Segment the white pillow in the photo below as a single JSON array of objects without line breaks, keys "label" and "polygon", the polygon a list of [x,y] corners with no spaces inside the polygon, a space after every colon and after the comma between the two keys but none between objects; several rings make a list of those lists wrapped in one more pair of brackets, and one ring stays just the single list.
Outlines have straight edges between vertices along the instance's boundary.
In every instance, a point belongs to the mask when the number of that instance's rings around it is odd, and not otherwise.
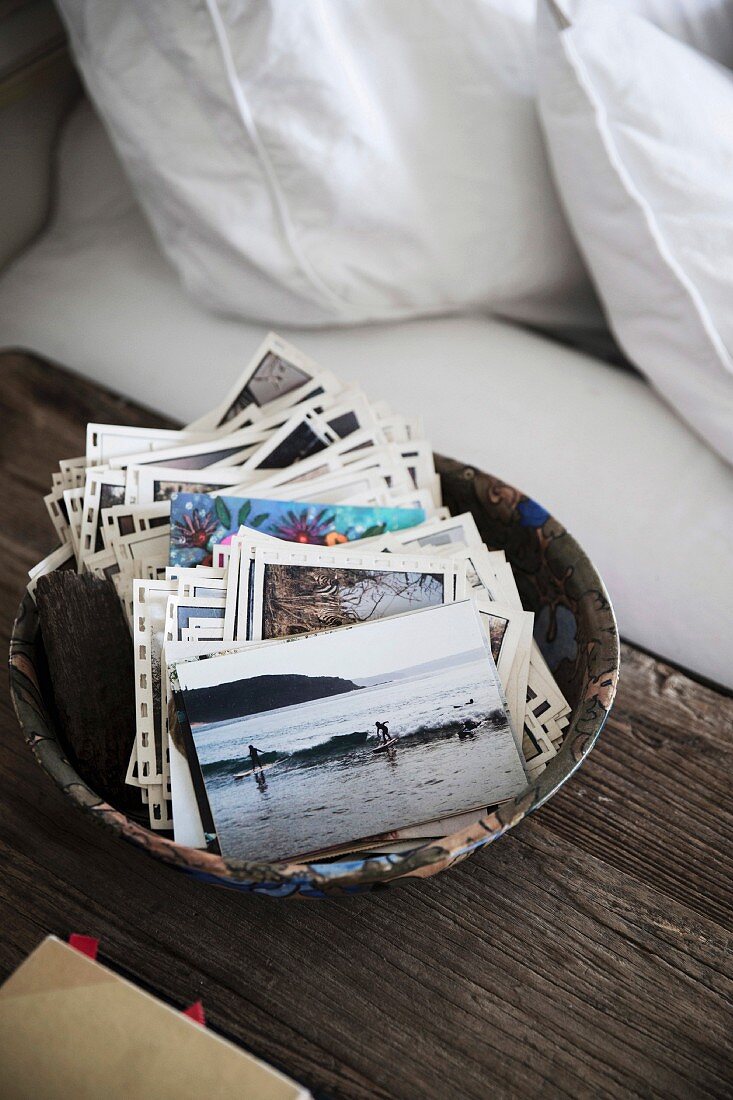
[{"label": "white pillow", "polygon": [[275,324],[323,325],[481,309],[540,325],[583,326],[603,324],[598,305],[556,197],[536,112],[534,0],[399,0],[241,0],[237,2],[170,0],[132,4],[109,0],[59,0],[78,63],[163,250],[193,295],[218,311]]},{"label": "white pillow", "polygon": [[[540,108],[553,166],[567,212],[614,331],[625,352],[667,400],[722,455],[733,463],[733,74],[711,57],[733,59],[733,19],[728,1],[695,6],[669,3],[645,19],[624,6],[592,0],[558,3],[540,0],[538,23]],[[665,32],[662,15],[669,14],[673,31],[685,31],[698,50]]]}]

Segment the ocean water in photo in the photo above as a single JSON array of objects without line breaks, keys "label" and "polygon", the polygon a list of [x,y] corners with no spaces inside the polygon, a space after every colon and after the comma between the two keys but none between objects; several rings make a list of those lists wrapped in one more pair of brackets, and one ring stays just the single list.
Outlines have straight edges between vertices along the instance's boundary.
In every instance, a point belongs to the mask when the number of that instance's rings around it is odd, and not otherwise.
[{"label": "ocean water in photo", "polygon": [[[519,792],[527,782],[497,690],[487,675],[487,663],[482,659],[419,677],[406,678],[210,726],[194,726],[192,730],[223,855],[232,858],[274,860],[332,847],[467,809],[488,805]],[[266,784],[261,790],[251,775],[237,781],[234,776],[251,768],[248,747],[252,742],[264,756]],[[397,743],[388,753],[377,754],[376,721],[386,722]]]}]

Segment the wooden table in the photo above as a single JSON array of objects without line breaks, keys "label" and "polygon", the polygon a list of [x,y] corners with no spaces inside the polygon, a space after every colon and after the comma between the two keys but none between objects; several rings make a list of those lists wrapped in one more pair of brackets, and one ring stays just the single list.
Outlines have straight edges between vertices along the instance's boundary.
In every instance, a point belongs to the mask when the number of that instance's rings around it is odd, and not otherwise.
[{"label": "wooden table", "polygon": [[[435,879],[344,901],[279,903],[203,886],[159,864],[86,821],[41,772],[22,740],[6,694],[0,701],[0,975],[5,976],[48,933],[84,932],[102,938],[101,958],[180,1006],[202,997],[211,1026],[292,1074],[320,1095],[350,1097],[680,1096],[731,1095],[731,936],[733,834],[725,777],[731,775],[733,700],[625,644],[619,695],[599,745],[584,768],[550,803],[500,842]],[[42,499],[59,458],[83,453],[86,420],[160,425],[164,421],[71,374],[23,354],[0,354],[0,453],[2,505],[0,597],[3,646],[30,567],[55,546]]]}]

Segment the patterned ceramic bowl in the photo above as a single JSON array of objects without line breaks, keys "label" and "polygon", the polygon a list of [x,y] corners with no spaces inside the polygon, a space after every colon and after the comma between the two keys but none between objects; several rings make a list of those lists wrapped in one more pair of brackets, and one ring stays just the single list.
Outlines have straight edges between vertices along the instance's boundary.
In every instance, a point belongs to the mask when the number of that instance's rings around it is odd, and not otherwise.
[{"label": "patterned ceramic bowl", "polygon": [[39,763],[74,802],[101,823],[161,860],[206,882],[275,897],[321,897],[356,893],[415,877],[430,877],[497,839],[553,795],[581,764],[597,739],[614,698],[619,666],[619,644],[614,614],[603,583],[579,544],[538,503],[493,477],[448,459],[436,458],[445,502],[454,514],[471,511],[488,546],[504,550],[512,566],[524,606],[535,612],[535,636],[572,709],[571,723],[557,757],[521,795],[467,829],[402,854],[325,863],[262,864],[236,861],[178,845],[129,819],[97,796],[69,764],[54,727],[40,687],[45,660],[35,605],[26,594],[14,626],[10,655],[11,692],[21,728]]}]

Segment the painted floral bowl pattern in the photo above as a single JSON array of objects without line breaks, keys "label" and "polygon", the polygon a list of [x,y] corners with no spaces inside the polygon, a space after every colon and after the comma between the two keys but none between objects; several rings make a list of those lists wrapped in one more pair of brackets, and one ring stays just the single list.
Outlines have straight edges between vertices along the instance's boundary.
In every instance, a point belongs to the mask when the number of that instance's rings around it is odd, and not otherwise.
[{"label": "painted floral bowl pattern", "polygon": [[11,693],[21,728],[39,763],[75,803],[102,824],[159,859],[205,882],[275,897],[324,897],[357,893],[401,881],[428,877],[449,867],[498,838],[553,795],[583,762],[599,735],[614,698],[619,668],[618,635],[613,611],[601,579],[576,541],[536,502],[496,478],[440,456],[435,461],[442,480],[444,500],[454,514],[471,511],[488,546],[506,551],[525,607],[535,612],[535,636],[572,708],[572,718],[559,754],[523,794],[467,829],[402,854],[327,863],[260,864],[225,860],[219,856],[178,845],[134,822],[98,797],[68,763],[41,689],[45,659],[35,605],[27,594],[21,605],[12,636],[10,656]]}]

